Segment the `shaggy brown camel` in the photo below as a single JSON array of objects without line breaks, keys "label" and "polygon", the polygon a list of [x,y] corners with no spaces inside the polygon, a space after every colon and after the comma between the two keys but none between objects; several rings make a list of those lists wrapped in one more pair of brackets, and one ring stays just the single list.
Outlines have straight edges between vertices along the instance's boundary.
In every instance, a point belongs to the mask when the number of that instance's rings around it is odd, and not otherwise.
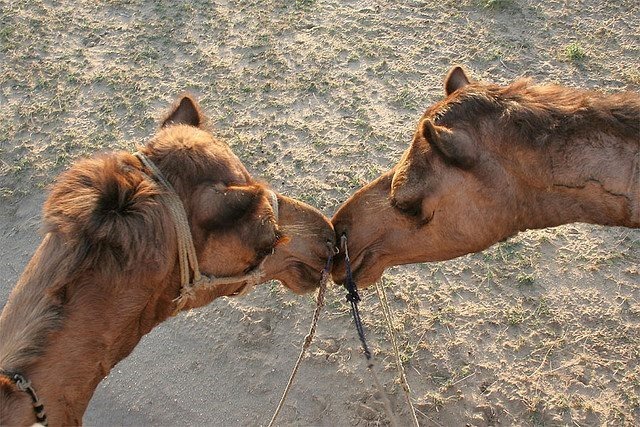
[{"label": "shaggy brown camel", "polygon": [[[523,230],[550,227],[572,222],[580,222],[631,227],[640,227],[640,96],[635,93],[604,94],[557,86],[534,85],[529,79],[521,79],[506,87],[471,81],[461,67],[453,67],[445,79],[445,99],[428,108],[420,120],[411,144],[394,167],[358,191],[342,205],[332,220],[337,234],[347,236],[355,280],[364,288],[378,280],[386,267],[411,263],[445,260],[484,249]],[[334,262],[334,281],[344,282],[344,261]]]},{"label": "shaggy brown camel", "polygon": [[[128,355],[144,334],[170,316],[176,307],[175,299],[183,294],[178,245],[180,241],[166,197],[169,191],[155,183],[153,171],[132,154],[120,151],[79,162],[57,179],[44,206],[44,239],[26,268],[0,316],[0,369],[6,371],[0,378],[0,425],[32,425],[36,419],[32,398],[11,380],[12,373],[19,373],[30,382],[45,410],[50,425],[79,425],[96,387],[116,363]],[[295,292],[300,293],[316,288],[336,236],[329,221],[317,210],[305,204],[275,193],[253,179],[228,146],[203,130],[203,117],[196,103],[189,97],[184,97],[171,111],[159,131],[141,151],[161,171],[181,200],[187,215],[200,270],[223,280],[218,286],[196,287],[181,300],[184,309],[202,306],[221,296],[237,295],[252,285],[247,278],[261,282],[276,279]]]}]

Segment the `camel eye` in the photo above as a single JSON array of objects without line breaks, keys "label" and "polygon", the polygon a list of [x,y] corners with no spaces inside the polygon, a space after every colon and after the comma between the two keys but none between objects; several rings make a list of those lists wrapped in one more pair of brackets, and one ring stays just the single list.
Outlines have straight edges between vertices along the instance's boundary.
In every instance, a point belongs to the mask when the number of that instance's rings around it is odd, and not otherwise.
[{"label": "camel eye", "polygon": [[256,250],[256,259],[261,260],[267,256],[272,255],[275,251],[278,244],[282,242],[286,242],[287,239],[282,235],[280,231],[276,230],[272,240],[267,244]]},{"label": "camel eye", "polygon": [[392,199],[391,203],[393,207],[399,211],[404,215],[412,217],[416,217],[420,216],[422,212],[420,203],[401,203],[394,199]]}]

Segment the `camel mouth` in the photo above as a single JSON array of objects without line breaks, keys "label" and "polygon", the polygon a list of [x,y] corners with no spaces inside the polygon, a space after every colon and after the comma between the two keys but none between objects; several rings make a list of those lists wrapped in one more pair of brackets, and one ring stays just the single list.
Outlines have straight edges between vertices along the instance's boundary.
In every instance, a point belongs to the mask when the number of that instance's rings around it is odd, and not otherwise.
[{"label": "camel mouth", "polygon": [[[353,280],[356,284],[358,289],[363,289],[367,288],[378,280],[382,275],[381,271],[378,275],[375,271],[376,259],[377,258],[371,250],[365,250],[355,256],[351,261],[351,275]],[[344,256],[342,255],[334,265],[332,273],[333,280],[337,285],[344,286],[347,274]]]},{"label": "camel mouth", "polygon": [[327,266],[329,258],[335,257],[334,240],[328,240],[324,245],[320,245],[319,242],[310,242],[314,245],[299,245],[303,247],[294,248],[283,246],[277,248],[271,260],[267,260],[266,266],[269,279],[277,280],[286,288],[297,294],[304,294],[312,291],[318,288],[323,277],[322,272],[331,267]]}]

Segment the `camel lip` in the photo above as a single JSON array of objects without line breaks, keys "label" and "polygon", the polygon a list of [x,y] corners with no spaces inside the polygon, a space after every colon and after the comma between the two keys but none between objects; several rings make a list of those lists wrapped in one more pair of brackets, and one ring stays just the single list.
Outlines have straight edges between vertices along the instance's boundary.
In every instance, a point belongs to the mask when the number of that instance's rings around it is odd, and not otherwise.
[{"label": "camel lip", "polygon": [[329,262],[329,258],[335,255],[333,248],[327,249],[329,245],[333,246],[333,241],[328,241],[324,248],[317,247],[302,254],[298,253],[290,253],[280,260],[277,265],[270,273],[270,278],[280,281],[286,288],[296,293],[306,293],[314,290],[318,288],[322,279],[322,272],[326,269]]},{"label": "camel lip", "polygon": [[326,259],[318,265],[312,265],[305,262],[300,262],[299,265],[306,270],[307,276],[310,279],[313,275],[314,280],[313,283],[315,289],[320,285],[320,281],[322,278],[322,271],[324,270],[328,260]]},{"label": "camel lip", "polygon": [[293,263],[298,265],[308,270],[308,271],[318,275],[317,279],[318,283],[321,278],[322,271],[328,268],[330,273],[332,267],[335,263],[337,256],[333,249],[333,245],[331,242],[327,242],[327,248],[323,254],[316,253],[309,257],[301,258],[294,258]]},{"label": "camel lip", "polygon": [[[361,287],[358,282],[363,270],[366,270],[367,262],[367,258],[369,251],[365,250],[351,259],[351,277],[359,289]],[[346,281],[347,274],[346,269],[346,261],[343,253],[339,255],[334,263],[332,274],[332,278],[337,285],[344,286]],[[336,269],[340,269],[339,274],[334,273]]]}]

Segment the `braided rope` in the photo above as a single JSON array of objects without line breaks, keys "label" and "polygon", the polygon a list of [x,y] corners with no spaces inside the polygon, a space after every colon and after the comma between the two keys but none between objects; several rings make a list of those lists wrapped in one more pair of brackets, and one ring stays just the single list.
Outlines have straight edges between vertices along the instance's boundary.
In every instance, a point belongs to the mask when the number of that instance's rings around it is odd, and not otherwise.
[{"label": "braided rope", "polygon": [[294,379],[297,374],[299,367],[304,356],[310,345],[315,334],[320,313],[325,303],[325,294],[330,273],[333,258],[333,254],[329,258],[325,267],[321,273],[320,285],[316,299],[316,307],[314,311],[310,328],[308,333],[305,337],[301,351],[293,368],[286,386],[276,409],[267,427],[272,427],[283,406],[289,392],[292,386]]},{"label": "braided rope", "polygon": [[273,210],[274,218],[276,222],[276,224],[279,220],[279,205],[276,193],[268,189],[268,193],[270,198],[271,205]]},{"label": "braided rope", "polygon": [[[133,154],[141,161],[144,166],[152,172],[154,180],[161,184],[168,191],[162,194],[161,196],[173,219],[175,229],[177,238],[181,288],[179,296],[173,301],[177,303],[172,315],[176,315],[189,301],[195,297],[195,292],[194,285],[202,282],[202,277],[200,272],[187,217],[182,202],[170,182],[167,181],[154,163],[146,156],[139,152]],[[191,275],[190,268],[193,272],[194,281],[192,284],[190,279]]]},{"label": "braided rope", "polygon": [[399,378],[402,385],[407,403],[410,408],[414,427],[419,427],[419,423],[417,418],[416,411],[411,399],[411,392],[400,356],[398,344],[395,332],[394,320],[388,301],[382,280],[381,280],[375,284],[376,291],[381,304],[393,346]]}]

